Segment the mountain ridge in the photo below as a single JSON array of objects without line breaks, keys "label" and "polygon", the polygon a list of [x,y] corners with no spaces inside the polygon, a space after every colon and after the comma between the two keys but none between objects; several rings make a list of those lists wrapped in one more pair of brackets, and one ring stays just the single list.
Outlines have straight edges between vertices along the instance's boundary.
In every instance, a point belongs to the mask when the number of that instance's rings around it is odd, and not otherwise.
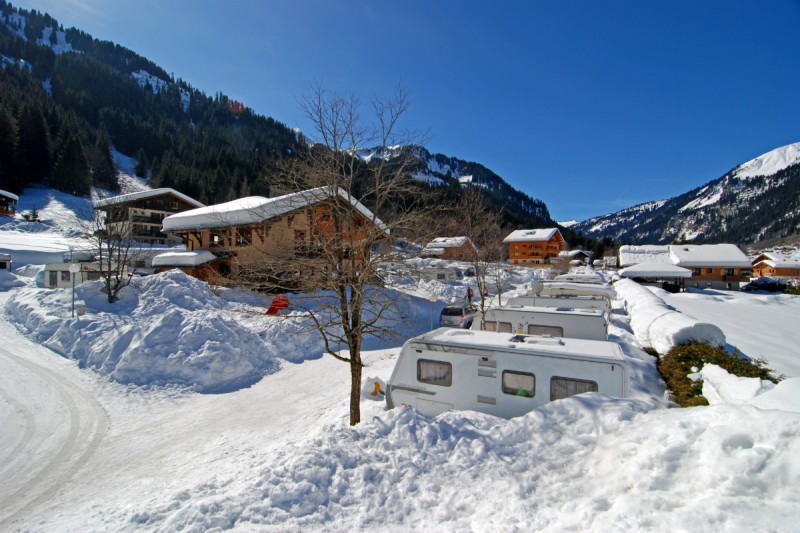
[{"label": "mountain ridge", "polygon": [[664,244],[678,241],[699,243],[732,242],[752,244],[767,240],[795,239],[800,237],[800,141],[776,148],[735,167],[721,177],[704,184],[676,197],[639,204],[614,213],[588,219],[571,227],[593,238],[608,237],[626,244]]}]

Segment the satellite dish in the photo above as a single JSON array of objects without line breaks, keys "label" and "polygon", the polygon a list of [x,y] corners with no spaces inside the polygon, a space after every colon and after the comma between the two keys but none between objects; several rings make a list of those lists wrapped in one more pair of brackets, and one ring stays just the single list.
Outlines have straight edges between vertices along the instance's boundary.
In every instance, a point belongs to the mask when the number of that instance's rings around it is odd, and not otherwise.
[{"label": "satellite dish", "polygon": [[543,282],[539,280],[534,280],[536,281],[531,282],[529,292],[536,296],[540,295],[544,287],[544,286]]}]

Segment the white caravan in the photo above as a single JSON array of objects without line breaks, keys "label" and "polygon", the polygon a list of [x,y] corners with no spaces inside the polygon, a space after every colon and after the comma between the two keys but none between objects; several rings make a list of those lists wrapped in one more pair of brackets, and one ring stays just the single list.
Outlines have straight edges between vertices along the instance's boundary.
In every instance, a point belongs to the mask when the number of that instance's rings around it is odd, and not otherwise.
[{"label": "white caravan", "polygon": [[505,418],[519,416],[551,401],[587,392],[595,392],[623,398],[628,396],[629,372],[619,345],[609,342],[496,333],[492,332],[442,328],[411,339],[404,344],[386,389],[387,408],[404,405],[414,406],[421,414],[432,417],[448,410],[474,410]]},{"label": "white caravan", "polygon": [[589,296],[600,296],[611,300],[615,298],[614,288],[607,284],[596,284],[568,282],[545,281],[540,294],[548,296],[566,295]]},{"label": "white caravan", "polygon": [[506,305],[489,308],[484,317],[476,316],[471,329],[532,335],[548,335],[554,337],[562,337],[591,340],[607,340],[608,315],[605,311],[598,309],[587,309],[538,307],[511,305]]},{"label": "white caravan", "polygon": [[505,305],[529,306],[538,307],[572,308],[579,309],[599,309],[608,312],[611,310],[608,298],[597,296],[576,296],[567,294],[554,296],[540,296],[529,294],[526,295],[510,297],[505,300]]}]

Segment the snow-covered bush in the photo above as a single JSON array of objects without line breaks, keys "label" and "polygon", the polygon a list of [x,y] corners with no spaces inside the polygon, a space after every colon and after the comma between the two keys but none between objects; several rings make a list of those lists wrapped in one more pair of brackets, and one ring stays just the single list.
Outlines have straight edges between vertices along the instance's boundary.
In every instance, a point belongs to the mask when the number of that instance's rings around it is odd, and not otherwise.
[{"label": "snow-covered bush", "polygon": [[614,284],[615,291],[630,316],[630,324],[637,338],[643,347],[652,347],[660,354],[666,354],[675,346],[692,342],[706,343],[712,346],[724,346],[726,342],[725,336],[721,329],[714,324],[704,323],[688,315],[679,312],[668,305],[660,298],[646,288],[631,280],[621,279]]}]

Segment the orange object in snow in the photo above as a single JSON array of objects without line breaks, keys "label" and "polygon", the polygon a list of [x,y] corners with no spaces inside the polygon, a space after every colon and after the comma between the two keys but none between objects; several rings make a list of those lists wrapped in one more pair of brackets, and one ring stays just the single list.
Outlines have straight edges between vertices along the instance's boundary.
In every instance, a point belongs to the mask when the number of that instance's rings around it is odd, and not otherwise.
[{"label": "orange object in snow", "polygon": [[282,310],[287,309],[289,305],[289,301],[288,297],[283,295],[279,295],[274,298],[266,312],[267,315],[277,315],[281,309]]}]

